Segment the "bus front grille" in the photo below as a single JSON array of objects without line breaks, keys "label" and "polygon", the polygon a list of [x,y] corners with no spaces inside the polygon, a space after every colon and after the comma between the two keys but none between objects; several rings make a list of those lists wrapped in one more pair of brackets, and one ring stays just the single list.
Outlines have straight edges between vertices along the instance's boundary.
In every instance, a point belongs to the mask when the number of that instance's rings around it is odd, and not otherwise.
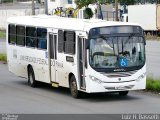
[{"label": "bus front grille", "polygon": [[136,71],[122,72],[106,73],[102,72],[100,73],[107,77],[111,78],[120,77],[128,77],[136,73],[137,71],[136,69]]}]

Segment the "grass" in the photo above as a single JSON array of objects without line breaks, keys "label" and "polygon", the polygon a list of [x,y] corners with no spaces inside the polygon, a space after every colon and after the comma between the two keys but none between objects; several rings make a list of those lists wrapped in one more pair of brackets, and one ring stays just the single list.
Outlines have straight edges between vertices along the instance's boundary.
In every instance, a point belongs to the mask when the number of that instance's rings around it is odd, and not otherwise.
[{"label": "grass", "polygon": [[0,31],[0,38],[5,39],[6,37],[6,32],[1,30]]},{"label": "grass", "polygon": [[147,91],[156,92],[157,93],[158,92],[159,94],[160,90],[160,79],[153,79],[152,77],[148,77],[147,80],[146,85],[146,89]]},{"label": "grass", "polygon": [[11,3],[12,2],[13,4],[13,0],[3,0],[3,3]]},{"label": "grass", "polygon": [[155,36],[147,35],[145,37],[146,40],[155,40],[160,41],[160,37],[159,36]]},{"label": "grass", "polygon": [[0,54],[0,61],[2,61],[7,62],[7,58],[6,54]]}]

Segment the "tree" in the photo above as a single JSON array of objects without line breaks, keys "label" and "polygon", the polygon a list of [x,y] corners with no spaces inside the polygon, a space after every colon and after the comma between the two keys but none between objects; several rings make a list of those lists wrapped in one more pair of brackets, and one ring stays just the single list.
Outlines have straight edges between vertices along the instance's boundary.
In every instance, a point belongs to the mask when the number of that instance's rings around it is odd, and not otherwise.
[{"label": "tree", "polygon": [[[115,0],[75,0],[75,2],[78,7],[79,8],[86,7],[90,4],[94,4],[98,2],[101,4],[115,3]],[[135,4],[137,0],[118,0],[119,3],[123,5],[125,4],[126,5],[134,5]]]},{"label": "tree", "polygon": [[87,7],[86,9],[85,7],[85,18],[88,19],[92,18],[93,16],[93,14],[92,9]]},{"label": "tree", "polygon": [[111,3],[113,1],[111,0],[75,0],[75,2],[78,7],[79,8],[86,7],[90,4],[94,4],[99,2],[101,4]]},{"label": "tree", "polygon": [[134,0],[118,0],[119,3],[123,5],[125,4],[126,5],[133,5],[137,2]]},{"label": "tree", "polygon": [[86,7],[90,4],[92,4],[96,2],[95,0],[75,0],[75,2],[79,9],[83,7]]},{"label": "tree", "polygon": [[[136,3],[136,1],[134,0],[75,0],[75,4],[76,3],[78,7],[76,8],[81,9],[83,7],[88,7],[89,4],[93,4],[98,3],[99,5],[100,13],[102,14],[101,8],[100,5],[103,4],[112,3],[116,3],[116,21],[118,21],[118,3],[122,4],[123,5],[132,5]],[[101,19],[103,19],[103,15],[101,15]]]},{"label": "tree", "polygon": [[[102,2],[104,2],[104,0],[75,0],[75,2],[78,7],[77,7],[77,9],[81,9],[82,7],[86,7],[87,9],[85,9],[85,15],[87,19],[91,18],[93,16],[93,11],[90,8],[88,8],[88,6],[89,4],[95,4],[95,3],[102,4]],[[103,16],[102,19],[103,19]],[[107,1],[105,0],[105,1]],[[101,3],[100,2],[101,2]],[[100,5],[99,6],[100,6]]]}]

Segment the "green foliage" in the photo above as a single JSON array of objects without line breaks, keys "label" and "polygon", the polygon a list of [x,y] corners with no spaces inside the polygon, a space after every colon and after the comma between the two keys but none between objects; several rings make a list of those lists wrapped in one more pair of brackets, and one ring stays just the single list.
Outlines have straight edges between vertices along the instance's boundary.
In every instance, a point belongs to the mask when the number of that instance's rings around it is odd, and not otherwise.
[{"label": "green foliage", "polygon": [[137,2],[134,0],[119,0],[117,1],[121,3],[119,4],[132,5],[133,5]]},{"label": "green foliage", "polygon": [[86,7],[90,4],[94,4],[100,2],[98,3],[103,4],[112,3],[112,0],[75,0],[75,2],[78,7],[79,8]]},{"label": "green foliage", "polygon": [[[85,6],[86,8],[89,4],[93,4],[99,2],[101,4],[108,4],[109,3],[110,4],[115,2],[115,0],[75,0],[75,3],[79,6],[77,7],[81,8]],[[146,1],[142,0],[117,0],[121,5],[125,5],[123,4],[128,5],[133,5],[137,3],[145,4],[146,3],[153,3],[151,4],[156,3],[158,3],[156,4],[160,3],[160,0],[144,0]]]},{"label": "green foliage", "polygon": [[110,4],[114,1],[112,0],[96,0],[99,1],[100,4]]},{"label": "green foliage", "polygon": [[3,3],[6,3],[13,2],[13,0],[2,0]]},{"label": "green foliage", "polygon": [[0,61],[5,61],[6,63],[7,59],[7,56],[4,54],[0,54]]},{"label": "green foliage", "polygon": [[95,0],[75,0],[75,2],[78,7],[79,8],[86,7],[90,4],[92,4],[96,2]]},{"label": "green foliage", "polygon": [[160,80],[154,80],[154,79],[150,77],[148,78],[147,79],[146,86],[146,90],[157,92],[160,92]]},{"label": "green foliage", "polygon": [[85,18],[88,19],[92,18],[93,16],[93,12],[91,8],[86,8],[85,11]]},{"label": "green foliage", "polygon": [[155,3],[159,4],[160,2],[160,0],[134,0],[138,3],[145,4],[145,3],[149,3],[154,4]]},{"label": "green foliage", "polygon": [[6,34],[5,31],[0,31],[0,38],[4,38],[2,39],[6,38]]}]

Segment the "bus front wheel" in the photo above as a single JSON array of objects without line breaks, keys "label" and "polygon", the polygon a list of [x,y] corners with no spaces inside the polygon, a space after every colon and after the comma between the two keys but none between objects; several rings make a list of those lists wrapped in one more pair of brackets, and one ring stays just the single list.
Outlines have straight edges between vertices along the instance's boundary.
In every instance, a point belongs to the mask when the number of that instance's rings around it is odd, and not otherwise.
[{"label": "bus front wheel", "polygon": [[77,84],[75,77],[76,76],[72,76],[70,79],[70,89],[71,95],[75,98],[80,98],[80,91],[78,91]]},{"label": "bus front wheel", "polygon": [[32,87],[36,87],[36,84],[34,72],[32,67],[29,67],[28,72],[28,84]]},{"label": "bus front wheel", "polygon": [[126,96],[127,95],[129,91],[119,91],[119,95],[122,96]]}]

